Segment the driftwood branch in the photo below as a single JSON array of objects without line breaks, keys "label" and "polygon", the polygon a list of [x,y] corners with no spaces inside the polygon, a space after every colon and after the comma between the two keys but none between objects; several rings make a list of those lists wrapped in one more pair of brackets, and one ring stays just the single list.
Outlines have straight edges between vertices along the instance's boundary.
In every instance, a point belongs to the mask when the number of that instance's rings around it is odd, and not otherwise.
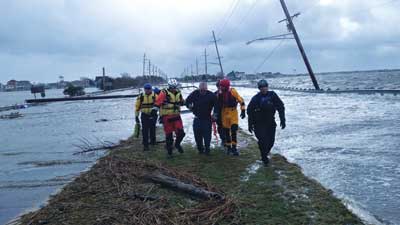
[{"label": "driftwood branch", "polygon": [[158,183],[167,187],[178,190],[197,197],[204,199],[209,199],[224,200],[224,196],[218,193],[206,190],[202,188],[194,186],[195,185],[185,183],[175,178],[159,173],[152,173],[144,176],[144,178],[152,181],[153,182]]},{"label": "driftwood branch", "polygon": [[103,150],[109,150],[120,146],[120,144],[116,144],[108,141],[99,140],[101,139],[97,138],[96,139],[98,143],[99,144],[94,144],[92,143],[87,139],[83,137],[80,140],[81,143],[79,144],[74,144],[74,146],[80,149],[81,149],[81,151],[73,153],[73,155],[81,154],[91,152]]}]

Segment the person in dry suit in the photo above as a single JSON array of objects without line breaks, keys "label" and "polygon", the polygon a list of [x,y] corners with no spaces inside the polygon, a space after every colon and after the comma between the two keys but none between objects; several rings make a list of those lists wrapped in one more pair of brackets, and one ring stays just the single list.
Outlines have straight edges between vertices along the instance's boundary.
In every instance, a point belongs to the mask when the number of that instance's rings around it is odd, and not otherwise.
[{"label": "person in dry suit", "polygon": [[285,109],[284,104],[276,93],[268,90],[268,83],[265,79],[258,81],[258,87],[260,92],[255,95],[251,100],[247,108],[248,120],[248,129],[251,134],[254,130],[255,135],[258,140],[258,145],[260,150],[262,162],[267,166],[269,162],[268,156],[274,144],[275,140],[276,127],[275,116],[276,111],[278,111],[280,120],[280,125],[283,130],[286,126],[285,113]]},{"label": "person in dry suit", "polygon": [[[142,143],[144,147],[143,150],[145,151],[149,150],[149,135],[150,137],[150,145],[156,145],[156,138],[155,134],[157,117],[157,111],[152,110],[157,96],[152,90],[151,84],[147,83],[144,86],[144,93],[141,93],[137,98],[135,108],[135,120],[137,124],[141,123],[142,127]],[[140,115],[140,121],[139,118],[139,113]]]},{"label": "person in dry suit", "polygon": [[218,109],[221,113],[222,124],[224,132],[225,138],[225,146],[227,149],[227,153],[230,154],[232,153],[235,157],[239,155],[237,148],[237,143],[238,121],[238,114],[237,107],[239,103],[241,111],[240,118],[244,119],[246,115],[245,110],[245,103],[242,97],[238,93],[235,89],[230,87],[230,82],[227,78],[220,81],[220,85],[221,91],[218,95],[217,104]]},{"label": "person in dry suit", "polygon": [[[179,84],[175,79],[170,79],[168,82],[168,88],[161,91],[156,100],[154,110],[160,110],[160,115],[164,129],[164,131],[166,138],[166,148],[168,156],[172,156],[173,146],[177,149],[179,153],[184,153],[182,146],[181,148],[181,143],[185,135],[182,120],[180,114],[180,107],[184,105],[184,100],[181,93],[178,88]],[[173,138],[173,132],[176,135],[175,144]]]},{"label": "person in dry suit", "polygon": [[[191,110],[195,116],[193,122],[193,129],[195,140],[199,154],[204,154],[209,155],[210,151],[210,146],[212,130],[212,119],[211,112],[214,107],[216,103],[216,98],[215,94],[208,90],[206,82],[200,82],[199,89],[194,91],[189,95],[185,101],[187,108]],[[204,139],[204,144],[202,143]]]}]

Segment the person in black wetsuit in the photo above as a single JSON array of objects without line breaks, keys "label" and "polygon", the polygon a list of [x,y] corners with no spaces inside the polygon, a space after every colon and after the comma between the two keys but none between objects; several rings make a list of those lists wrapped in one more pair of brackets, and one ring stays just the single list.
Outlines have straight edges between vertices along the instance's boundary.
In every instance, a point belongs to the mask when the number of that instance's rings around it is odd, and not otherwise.
[{"label": "person in black wetsuit", "polygon": [[[216,104],[217,98],[212,91],[207,90],[207,82],[201,82],[198,90],[193,91],[187,98],[185,102],[187,108],[191,110],[195,117],[193,123],[193,128],[195,139],[199,154],[204,154],[209,155],[210,151],[210,146],[212,130],[212,119],[211,112]],[[202,143],[204,139],[204,144]]]},{"label": "person in black wetsuit", "polygon": [[268,90],[268,82],[265,80],[260,80],[258,83],[258,87],[260,92],[255,95],[251,100],[249,104],[247,109],[248,119],[248,129],[250,133],[255,133],[256,139],[257,137],[262,160],[265,165],[268,165],[269,162],[268,155],[274,145],[276,129],[275,114],[278,110],[280,121],[280,125],[283,130],[286,126],[285,113],[285,109],[284,104],[276,93]]}]

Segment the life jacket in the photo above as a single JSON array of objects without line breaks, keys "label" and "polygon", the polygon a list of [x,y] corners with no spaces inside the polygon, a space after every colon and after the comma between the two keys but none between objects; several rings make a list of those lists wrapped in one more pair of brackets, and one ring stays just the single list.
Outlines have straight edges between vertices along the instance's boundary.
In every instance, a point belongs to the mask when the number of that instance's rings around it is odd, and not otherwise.
[{"label": "life jacket", "polygon": [[154,105],[156,98],[156,94],[153,92],[149,95],[142,93],[139,98],[140,98],[140,109],[142,113],[147,114],[151,114],[151,111],[154,106]]},{"label": "life jacket", "polygon": [[167,89],[166,89],[162,91],[165,93],[166,97],[163,103],[162,104],[160,112],[161,116],[168,115],[180,114],[180,107],[182,104],[182,96],[180,91],[177,91],[175,94],[170,91]]},{"label": "life jacket", "polygon": [[228,91],[220,93],[219,96],[220,105],[224,108],[228,108],[226,107],[232,108],[236,108],[238,104],[238,103],[237,99],[233,95],[231,91],[233,89],[229,89]]}]

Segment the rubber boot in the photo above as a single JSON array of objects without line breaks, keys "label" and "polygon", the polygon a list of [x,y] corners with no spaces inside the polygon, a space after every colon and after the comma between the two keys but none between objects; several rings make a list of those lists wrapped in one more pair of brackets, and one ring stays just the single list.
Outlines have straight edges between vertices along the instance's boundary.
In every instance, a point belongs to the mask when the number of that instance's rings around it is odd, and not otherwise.
[{"label": "rubber boot", "polygon": [[184,154],[184,151],[181,145],[181,143],[184,137],[185,137],[185,133],[184,130],[179,130],[177,133],[175,143],[175,147],[178,151],[178,152],[182,154],[183,152]]},{"label": "rubber boot", "polygon": [[202,147],[198,147],[198,153],[200,154],[204,154],[204,149]]},{"label": "rubber boot", "polygon": [[210,155],[210,149],[211,148],[207,147],[205,149],[205,153],[204,151],[205,155]]},{"label": "rubber boot", "polygon": [[228,145],[229,146],[225,146],[226,150],[226,154],[229,155],[232,153],[232,147]]},{"label": "rubber boot", "polygon": [[261,160],[263,161],[264,165],[264,166],[268,166],[269,163],[268,152],[267,150],[262,143],[258,142],[260,152],[261,156]]},{"label": "rubber boot", "polygon": [[232,145],[232,152],[233,156],[239,156],[239,153],[237,149],[236,145]]},{"label": "rubber boot", "polygon": [[173,145],[173,137],[172,133],[167,135],[166,136],[166,143],[165,148],[167,151],[167,155],[169,158],[172,157]]}]

